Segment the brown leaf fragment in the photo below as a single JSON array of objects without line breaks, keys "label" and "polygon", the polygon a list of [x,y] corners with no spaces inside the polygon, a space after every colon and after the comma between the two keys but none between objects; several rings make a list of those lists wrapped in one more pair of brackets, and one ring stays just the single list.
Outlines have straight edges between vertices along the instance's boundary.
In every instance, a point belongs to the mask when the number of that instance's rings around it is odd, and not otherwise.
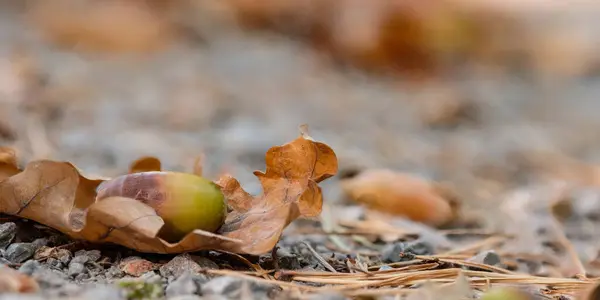
[{"label": "brown leaf fragment", "polygon": [[135,173],[155,171],[161,171],[161,162],[158,158],[150,156],[145,156],[147,157],[142,157],[131,163],[129,169],[129,173]]},{"label": "brown leaf fragment", "polygon": [[35,280],[28,276],[15,270],[5,266],[0,265],[0,294],[11,293],[34,293],[39,290],[39,286]]},{"label": "brown leaf fragment", "polygon": [[450,204],[440,193],[436,185],[425,180],[408,174],[399,173],[392,170],[382,169],[372,169],[363,171],[352,177],[343,179],[341,183],[344,191],[351,199],[368,207],[382,212],[403,217],[430,225],[437,226],[449,222],[453,217],[454,213]]},{"label": "brown leaf fragment", "polygon": [[222,192],[225,194],[228,201],[228,206],[239,213],[246,212],[250,209],[253,203],[253,197],[244,190],[243,189],[238,181],[230,175],[227,174],[220,177],[215,183],[220,186]]},{"label": "brown leaf fragment", "polygon": [[11,176],[16,174],[20,171],[17,166],[16,155],[14,150],[9,148],[4,147],[0,147],[0,181],[1,181]]}]

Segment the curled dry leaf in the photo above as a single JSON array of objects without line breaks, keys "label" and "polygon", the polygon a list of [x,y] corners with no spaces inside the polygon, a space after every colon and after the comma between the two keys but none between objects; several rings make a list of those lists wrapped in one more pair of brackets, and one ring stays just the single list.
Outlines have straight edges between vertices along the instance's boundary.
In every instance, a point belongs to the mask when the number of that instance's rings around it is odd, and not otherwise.
[{"label": "curled dry leaf", "polygon": [[[211,249],[219,249],[237,253],[260,254],[270,251],[276,244],[284,228],[295,219],[305,216],[315,216],[321,212],[322,202],[321,190],[318,183],[334,175],[337,171],[337,158],[332,149],[325,144],[314,141],[305,132],[299,138],[287,144],[269,149],[266,155],[266,172],[254,172],[262,184],[264,192],[255,198],[243,190],[237,180],[226,174],[215,183],[221,188],[231,210],[224,223],[216,233],[195,229],[177,242],[171,243],[159,238],[158,234],[165,223],[151,207],[133,198],[110,196],[97,201],[97,189],[104,180],[87,178],[71,163],[45,160],[31,161],[22,171],[17,168],[13,152],[9,149],[0,149],[0,170],[9,170],[7,174],[17,173],[0,181],[0,212],[27,218],[57,229],[74,238],[100,243],[109,242],[119,244],[142,252],[159,253],[175,253]],[[132,167],[140,166],[134,163]]]},{"label": "curled dry leaf", "polygon": [[384,169],[372,169],[363,171],[341,181],[342,188],[349,198],[368,207],[382,212],[405,217],[416,221],[435,226],[444,224],[452,220],[454,214],[451,204],[439,192],[436,185],[417,177]]},{"label": "curled dry leaf", "polygon": [[5,266],[0,265],[0,294],[9,293],[34,293],[39,290],[39,286],[35,280],[28,276],[15,270]]}]

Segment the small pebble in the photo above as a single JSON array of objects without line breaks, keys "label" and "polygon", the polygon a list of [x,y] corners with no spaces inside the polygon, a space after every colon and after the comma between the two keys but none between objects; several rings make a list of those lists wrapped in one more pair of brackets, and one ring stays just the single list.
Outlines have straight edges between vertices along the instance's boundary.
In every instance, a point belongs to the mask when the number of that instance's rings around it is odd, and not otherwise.
[{"label": "small pebble", "polygon": [[399,242],[401,243],[397,243],[386,245],[381,252],[381,258],[383,262],[390,263],[411,260],[414,258],[414,254],[407,251],[407,244]]},{"label": "small pebble", "polygon": [[76,275],[75,280],[77,282],[81,282],[90,278],[90,275],[86,273],[78,273],[80,274]]},{"label": "small pebble", "polygon": [[196,256],[193,257],[186,253],[174,257],[171,261],[170,261],[159,268],[160,274],[164,277],[168,277],[172,276],[178,278],[186,272],[197,273],[205,268],[218,269],[218,265],[209,259],[204,257]]},{"label": "small pebble", "polygon": [[0,296],[0,300],[45,300],[48,298],[41,296],[36,295],[16,294],[6,294],[8,295],[4,295]]},{"label": "small pebble", "polygon": [[87,250],[86,256],[88,256],[90,261],[94,262],[98,261],[101,257],[101,252],[98,250],[89,250],[88,252]]},{"label": "small pebble", "polygon": [[74,277],[82,273],[86,272],[86,268],[85,268],[84,264],[72,261],[69,265],[69,267],[67,273],[69,276]]},{"label": "small pebble", "polygon": [[483,264],[489,265],[493,266],[498,264],[502,261],[500,257],[496,252],[492,250],[487,250],[489,251],[485,251],[481,252],[474,256],[468,259],[468,261]]},{"label": "small pebble", "polygon": [[105,274],[108,279],[119,278],[121,278],[126,274],[117,266],[114,265],[110,267]]},{"label": "small pebble", "polygon": [[41,287],[46,289],[53,288],[59,288],[63,286],[67,283],[67,276],[63,272],[55,270],[43,266],[35,271],[32,277],[39,283]]},{"label": "small pebble", "polygon": [[155,264],[147,260],[137,257],[128,257],[123,260],[119,263],[119,267],[121,271],[122,271],[126,274],[133,276],[138,277],[142,275],[147,272],[154,270],[156,268]]},{"label": "small pebble", "polygon": [[393,268],[387,265],[384,265],[380,267],[379,270],[380,271],[390,270],[393,269]]},{"label": "small pebble", "polygon": [[62,262],[59,260],[51,257],[47,259],[46,263],[50,268],[58,270],[61,270],[64,266]]},{"label": "small pebble", "polygon": [[153,271],[148,271],[140,276],[139,279],[146,282],[155,284],[162,283],[163,283],[164,278],[157,274]]},{"label": "small pebble", "polygon": [[231,276],[223,276],[212,279],[201,287],[203,295],[221,295],[229,298],[240,299],[241,295],[246,292],[246,288],[254,295],[256,299],[268,299],[271,292],[276,290],[278,288],[273,285],[254,282]]},{"label": "small pebble", "polygon": [[392,244],[386,245],[382,251],[381,257],[383,261],[387,263],[405,261],[413,260],[415,255],[426,255],[431,254],[433,250],[430,244],[419,241],[409,242],[411,243],[400,242]]},{"label": "small pebble", "polygon": [[0,248],[3,249],[9,245],[11,243],[15,236],[17,231],[17,227],[15,223],[11,222],[8,222],[0,224]]},{"label": "small pebble", "polygon": [[283,248],[279,248],[276,253],[276,254],[280,268],[288,270],[296,270],[302,268],[301,262],[300,261],[297,255],[291,253],[287,250]]},{"label": "small pebble", "polygon": [[58,249],[57,251],[56,258],[62,263],[66,265],[71,261],[72,255],[70,251],[65,249]]},{"label": "small pebble", "polygon": [[111,285],[96,284],[89,287],[86,287],[83,291],[79,296],[80,299],[109,300],[124,300],[126,299],[119,289]]},{"label": "small pebble", "polygon": [[209,297],[202,297],[195,295],[183,295],[179,296],[169,297],[169,300],[222,300],[227,300],[227,298],[221,297],[222,298],[213,297],[207,296]]},{"label": "small pebble", "polygon": [[170,283],[167,287],[165,291],[167,297],[171,297],[175,296],[196,294],[198,291],[198,287],[191,274],[186,272],[182,275]]},{"label": "small pebble", "polygon": [[8,260],[13,263],[21,263],[34,256],[35,250],[35,246],[31,243],[14,243],[9,246],[6,250],[5,257]]},{"label": "small pebble", "polygon": [[325,292],[313,295],[312,295],[307,299],[312,300],[345,300],[350,298],[345,297],[343,294],[335,292]]},{"label": "small pebble", "polygon": [[46,238],[37,238],[39,239],[35,239],[32,243],[36,250],[47,245],[49,240]]},{"label": "small pebble", "polygon": [[90,259],[88,256],[75,256],[70,262],[71,264],[74,263],[84,264],[91,260]]},{"label": "small pebble", "polygon": [[4,258],[0,257],[0,266],[3,265],[8,265],[12,264],[11,262]]},{"label": "small pebble", "polygon": [[30,276],[37,270],[41,267],[41,265],[38,261],[34,260],[29,260],[24,263],[21,266],[18,270],[22,273],[23,273]]}]

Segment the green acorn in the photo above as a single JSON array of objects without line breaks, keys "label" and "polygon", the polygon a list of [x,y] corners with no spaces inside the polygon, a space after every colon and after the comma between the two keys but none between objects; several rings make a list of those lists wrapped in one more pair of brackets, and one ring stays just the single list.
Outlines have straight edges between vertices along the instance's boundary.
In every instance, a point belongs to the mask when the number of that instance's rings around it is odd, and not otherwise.
[{"label": "green acorn", "polygon": [[117,196],[136,199],[153,208],[164,221],[164,225],[158,236],[169,242],[177,242],[190,232],[196,229],[212,232],[216,232],[223,223],[227,212],[224,195],[216,184],[207,179],[193,174],[175,172],[154,171],[123,175],[102,183],[98,188],[96,200],[100,201],[105,198]]}]

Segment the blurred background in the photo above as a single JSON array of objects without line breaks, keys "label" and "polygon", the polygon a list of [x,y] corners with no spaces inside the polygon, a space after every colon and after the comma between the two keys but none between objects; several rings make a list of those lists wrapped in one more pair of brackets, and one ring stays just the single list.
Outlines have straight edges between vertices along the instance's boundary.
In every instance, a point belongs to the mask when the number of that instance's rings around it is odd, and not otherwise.
[{"label": "blurred background", "polygon": [[[600,5],[594,1],[422,0],[106,0],[2,1],[0,8],[0,145],[17,148],[22,162],[42,157],[73,162],[87,174],[109,176],[126,172],[130,162],[143,155],[159,156],[166,170],[190,171],[196,154],[205,153],[207,176],[214,177],[224,170],[233,173],[250,193],[260,193],[260,186],[251,171],[264,168],[264,154],[269,147],[285,143],[297,137],[299,124],[309,124],[311,136],[330,145],[338,155],[341,168],[388,168],[451,184],[462,204],[485,211],[519,190],[558,181],[593,186],[600,184],[600,133],[600,99],[600,34],[598,25]],[[324,184],[326,203],[345,201],[336,177]]]}]

